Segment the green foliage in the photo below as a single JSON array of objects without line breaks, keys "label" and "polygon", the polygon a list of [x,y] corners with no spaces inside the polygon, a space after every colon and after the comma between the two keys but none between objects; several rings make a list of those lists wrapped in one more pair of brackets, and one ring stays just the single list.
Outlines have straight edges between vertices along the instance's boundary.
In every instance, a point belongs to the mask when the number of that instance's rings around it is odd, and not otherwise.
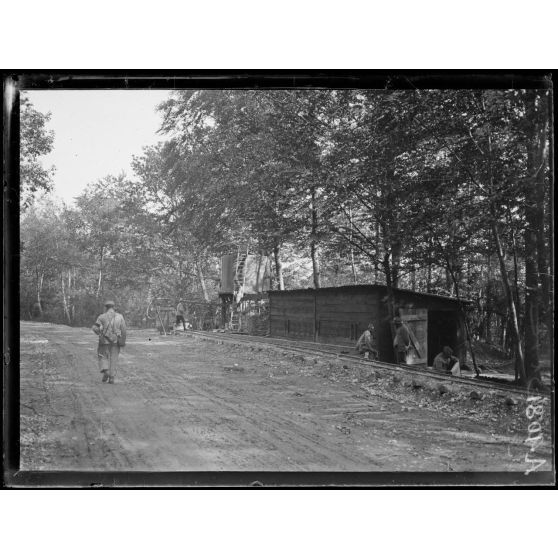
[{"label": "green foliage", "polygon": [[54,138],[54,133],[46,129],[51,114],[43,114],[36,110],[28,99],[22,94],[20,102],[20,205],[23,212],[31,205],[37,194],[48,192],[52,189],[52,179],[54,168],[45,169],[42,164],[41,157],[49,153],[52,149]]},{"label": "green foliage", "polygon": [[[509,284],[521,321],[530,300],[526,283],[537,292],[542,315],[550,297],[549,276],[550,191],[548,93],[537,91],[464,91],[269,90],[193,91],[176,91],[160,106],[162,129],[170,135],[170,140],[147,148],[132,161],[136,180],[107,176],[79,197],[76,208],[57,214],[64,226],[30,219],[24,223],[27,250],[22,281],[30,290],[42,268],[48,279],[52,263],[81,269],[73,296],[92,296],[99,301],[104,292],[127,301],[127,311],[139,315],[152,296],[215,298],[218,286],[218,258],[223,254],[249,249],[270,255],[287,288],[316,286],[319,273],[322,286],[374,282],[469,298],[478,302],[474,319],[478,331],[490,331],[490,320],[500,319],[500,329],[508,327],[510,307],[504,286]],[[58,242],[56,257],[43,247]],[[503,254],[498,265],[496,245],[502,244]],[[530,236],[534,222],[540,222],[540,231]],[[36,128],[41,129],[45,121],[35,116]],[[42,150],[50,145],[43,135]]]}]

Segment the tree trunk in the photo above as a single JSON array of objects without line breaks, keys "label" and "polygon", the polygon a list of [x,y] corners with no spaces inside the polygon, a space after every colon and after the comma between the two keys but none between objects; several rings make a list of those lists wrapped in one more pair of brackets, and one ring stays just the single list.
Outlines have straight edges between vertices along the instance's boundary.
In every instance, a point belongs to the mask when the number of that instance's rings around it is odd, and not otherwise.
[{"label": "tree trunk", "polygon": [[446,267],[445,273],[446,285],[446,291],[448,294],[448,296],[452,296],[453,286],[452,278]]},{"label": "tree trunk", "polygon": [[[492,342],[492,334],[491,329],[492,317],[492,313],[487,309],[485,315],[485,319],[484,336],[485,342],[491,344]],[[487,307],[488,305],[488,300],[487,302]]]},{"label": "tree trunk", "polygon": [[[452,266],[451,258],[444,253],[446,264],[446,272],[449,273],[455,292],[456,297],[460,305],[460,308],[463,315],[465,328],[466,338],[471,356],[475,373],[478,376],[480,372],[476,361],[476,357],[472,342],[472,337],[470,324],[466,309],[461,303],[460,291],[457,277]],[[440,243],[439,247],[442,251],[442,246]]]},{"label": "tree trunk", "polygon": [[376,257],[374,261],[374,281],[376,285],[379,280],[380,268],[378,262],[378,256],[380,253],[380,225],[378,219],[375,219],[374,230],[375,234],[374,235],[375,249]]},{"label": "tree trunk", "polygon": [[61,272],[61,287],[62,293],[63,307],[64,313],[68,322],[68,325],[71,325],[71,317],[70,315],[68,302],[66,293],[65,284],[64,272]]},{"label": "tree trunk", "polygon": [[40,273],[37,269],[36,274],[36,290],[37,308],[39,312],[39,317],[40,315],[42,318],[43,312],[41,296],[42,289],[44,277],[44,272]]},{"label": "tree trunk", "polygon": [[178,274],[178,286],[179,296],[182,296],[183,284],[183,261],[180,243],[180,240],[177,234],[175,236],[175,244],[177,247]]},{"label": "tree trunk", "polygon": [[[382,264],[384,274],[386,279],[387,295],[387,302],[388,316],[391,334],[391,341],[395,340],[396,330],[394,320],[396,315],[395,304],[395,299],[392,281],[392,271],[390,263],[390,255],[386,250]],[[392,345],[394,361],[396,364],[398,361],[397,349]]]},{"label": "tree trunk", "polygon": [[[461,277],[461,272],[459,259],[459,255],[455,247],[455,225],[450,220],[446,223],[449,234],[449,242],[447,247],[444,251],[446,258],[447,267],[446,268],[446,283],[447,291],[449,296],[457,296],[457,292],[456,289]],[[448,274],[448,266],[451,271]]]},{"label": "tree trunk", "polygon": [[426,292],[431,294],[432,290],[432,263],[430,260],[428,263],[427,269],[426,288]]},{"label": "tree trunk", "polygon": [[357,276],[355,264],[354,251],[352,246],[351,249],[351,267],[353,283],[355,286],[357,283]]},{"label": "tree trunk", "polygon": [[145,324],[147,328],[148,326],[149,328],[149,321],[150,317],[149,312],[151,304],[153,300],[153,278],[150,276],[147,281],[148,285],[146,296]]},{"label": "tree trunk", "polygon": [[279,244],[276,244],[273,249],[274,258],[275,266],[275,270],[276,278],[278,286],[278,290],[284,290],[284,281],[282,263],[280,255],[280,248]]},{"label": "tree trunk", "polygon": [[315,189],[313,186],[311,194],[311,236],[310,247],[313,271],[313,276],[314,288],[319,289],[321,285],[320,284],[319,248],[317,243],[318,223],[318,215],[316,206]]},{"label": "tree trunk", "polygon": [[96,298],[99,299],[101,295],[102,291],[103,270],[104,254],[104,247],[101,247],[100,251],[99,266],[99,270],[98,285],[96,294]]},{"label": "tree trunk", "polygon": [[500,237],[495,219],[491,220],[491,228],[496,247],[500,268],[503,283],[509,308],[513,331],[516,351],[516,369],[521,382],[525,382],[525,367],[522,347],[516,308],[509,283]]},{"label": "tree trunk", "polygon": [[319,251],[314,240],[311,243],[311,255],[313,271],[313,278],[314,288],[319,289],[321,285],[320,277],[319,256]]},{"label": "tree trunk", "polygon": [[75,319],[75,313],[74,296],[75,290],[74,292],[75,286],[75,267],[72,275],[72,270],[68,270],[68,280],[70,307],[70,317],[72,324]]},{"label": "tree trunk", "polygon": [[519,276],[517,254],[517,246],[515,230],[513,226],[513,222],[511,216],[511,212],[508,207],[508,217],[509,227],[511,232],[512,242],[513,257],[514,267],[514,301],[516,305],[516,308],[519,308],[520,303],[519,290]]},{"label": "tree trunk", "polygon": [[203,296],[205,301],[209,303],[210,299],[207,289],[203,272],[201,265],[197,259],[196,260],[195,264],[197,276],[201,287]]},{"label": "tree trunk", "polygon": [[546,311],[549,302],[548,298],[546,254],[544,235],[545,213],[544,209],[547,150],[547,133],[546,102],[539,92],[533,90],[528,94],[526,115],[529,126],[529,132],[527,136],[527,170],[528,178],[525,182],[524,192],[525,196],[525,230],[524,234],[525,252],[525,317],[524,324],[525,346],[525,369],[527,380],[535,379],[540,381],[539,358],[539,327],[540,313]]},{"label": "tree trunk", "polygon": [[399,286],[400,265],[401,251],[401,245],[400,241],[390,242],[391,262],[391,283],[393,288],[398,288]]},{"label": "tree trunk", "polygon": [[539,306],[538,293],[539,295],[538,272],[536,258],[536,234],[527,226],[525,233],[525,316],[524,321],[525,355],[525,370],[527,378],[536,378],[540,380],[539,363],[538,342]]},{"label": "tree trunk", "polygon": [[527,167],[528,179],[525,183],[525,230],[524,234],[525,252],[525,317],[524,324],[525,346],[525,368],[527,379],[535,378],[540,380],[539,361],[539,310],[545,307],[546,299],[541,305],[541,282],[540,270],[543,269],[543,275],[546,276],[546,264],[544,240],[541,244],[539,229],[544,230],[544,190],[545,168],[546,134],[545,118],[542,110],[546,105],[538,92],[534,91],[529,94],[527,105],[527,114],[529,125],[529,130],[527,146]]},{"label": "tree trunk", "polygon": [[501,349],[502,353],[506,353],[506,347],[508,343],[509,327],[508,328],[509,318],[509,308],[506,308],[506,314],[499,316],[500,323],[500,327],[499,346]]},{"label": "tree trunk", "polygon": [[505,355],[507,353],[508,337],[507,332],[508,334],[508,327],[509,319],[507,315],[503,317],[502,331],[502,335],[501,344],[502,351]]},{"label": "tree trunk", "polygon": [[[553,280],[554,274],[554,217],[552,212],[554,207],[554,127],[553,96],[552,92],[547,92],[547,110],[546,117],[550,133],[548,133],[548,168],[549,180],[552,181],[548,188],[547,204],[545,204],[548,224],[548,258],[546,264],[547,274],[543,274],[543,279],[547,279],[543,283],[544,301],[548,309],[546,317],[547,333],[550,352],[553,348],[554,312]],[[542,238],[545,229],[541,227],[539,232]],[[543,245],[544,240],[540,239]]]},{"label": "tree trunk", "polygon": [[[533,183],[536,219],[539,226],[535,228],[537,239],[538,270],[541,287],[541,314],[548,318],[551,300],[550,293],[550,271],[548,254],[550,250],[546,237],[546,228],[549,223],[549,217],[552,204],[548,205],[549,197],[545,193],[550,190],[546,170],[550,171],[548,176],[553,177],[552,168],[553,164],[552,139],[552,134],[549,134],[550,120],[552,105],[548,108],[541,97],[539,109],[538,125],[534,142],[536,146],[536,158],[533,179]],[[548,93],[549,101],[552,96]],[[552,324],[552,317],[550,317],[550,324]]]},{"label": "tree trunk", "polygon": [[485,293],[485,299],[483,323],[484,323],[483,332],[484,333],[483,338],[486,343],[491,343],[491,328],[493,301],[494,303],[493,284],[492,280],[493,278],[491,256],[490,250],[492,249],[492,245],[490,245],[487,255],[487,269]]},{"label": "tree trunk", "polygon": [[[353,284],[357,285],[357,277],[355,264],[354,249],[352,242],[351,241],[350,247],[350,255],[352,275],[353,280]],[[352,208],[349,208],[350,235],[352,241],[353,235],[353,225],[352,212]]]}]

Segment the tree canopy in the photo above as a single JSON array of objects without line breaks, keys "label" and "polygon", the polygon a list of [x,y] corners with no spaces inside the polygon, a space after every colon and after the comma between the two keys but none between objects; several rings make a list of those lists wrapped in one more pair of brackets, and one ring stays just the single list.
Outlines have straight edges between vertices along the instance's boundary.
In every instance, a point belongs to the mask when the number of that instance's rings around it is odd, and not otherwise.
[{"label": "tree canopy", "polygon": [[54,132],[47,129],[51,114],[44,114],[36,110],[27,97],[22,95],[20,101],[20,202],[21,210],[24,211],[31,205],[37,194],[46,193],[52,190],[54,168],[44,168],[41,157],[51,152],[54,139]]},{"label": "tree canopy", "polygon": [[[239,250],[266,254],[273,260],[274,288],[319,287],[356,283],[379,283],[473,300],[476,306],[470,320],[471,336],[493,343],[517,358],[517,372],[523,377],[537,377],[540,350],[551,331],[552,282],[550,264],[551,223],[550,92],[545,90],[189,90],[172,92],[160,107],[161,127],[170,139],[147,148],[133,159],[134,177],[104,177],[85,191],[74,208],[34,208],[24,219],[22,316],[31,315],[33,305],[59,319],[76,324],[76,301],[84,308],[109,292],[126,302],[128,311],[140,317],[151,297],[164,295],[214,300],[218,292],[219,256]],[[51,148],[52,138],[44,129],[47,119],[23,103],[22,125],[22,184],[28,206],[36,192],[50,189],[50,173],[37,167],[37,157]]]}]

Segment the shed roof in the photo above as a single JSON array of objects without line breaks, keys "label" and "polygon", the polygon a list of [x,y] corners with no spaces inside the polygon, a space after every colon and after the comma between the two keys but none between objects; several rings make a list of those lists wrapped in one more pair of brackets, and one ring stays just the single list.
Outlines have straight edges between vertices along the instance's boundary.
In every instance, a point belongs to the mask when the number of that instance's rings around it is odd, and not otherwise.
[{"label": "shed roof", "polygon": [[[339,292],[343,291],[348,292],[354,290],[360,290],[364,289],[369,290],[382,290],[387,291],[387,286],[380,284],[361,284],[359,285],[349,285],[333,287],[326,287],[318,289],[311,288],[301,289],[266,291],[270,294],[288,295],[290,293],[305,293],[310,291],[331,292]],[[419,292],[408,289],[394,288],[393,290],[395,294],[405,294],[447,301],[448,303],[455,304],[460,304],[470,305],[474,303],[471,300],[462,298],[459,299],[452,297],[430,293]]]}]

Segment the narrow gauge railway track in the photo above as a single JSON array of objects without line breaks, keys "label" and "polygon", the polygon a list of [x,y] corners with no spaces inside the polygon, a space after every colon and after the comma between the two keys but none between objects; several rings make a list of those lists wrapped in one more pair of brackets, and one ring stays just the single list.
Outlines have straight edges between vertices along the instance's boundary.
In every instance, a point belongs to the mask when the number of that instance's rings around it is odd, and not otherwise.
[{"label": "narrow gauge railway track", "polygon": [[[351,348],[346,346],[302,341],[289,340],[276,338],[251,336],[242,334],[213,333],[196,331],[190,331],[189,334],[210,339],[223,340],[249,345],[257,344],[281,349],[296,353],[315,356],[319,355],[333,357],[345,362],[357,363],[362,366],[366,366],[391,372],[406,371],[424,378],[441,381],[448,381],[455,384],[468,385],[478,388],[488,388],[524,396],[528,394],[527,389],[513,386],[508,386],[499,382],[486,379],[480,379],[452,376],[416,366],[404,365],[398,365],[377,361],[369,361],[355,355],[345,354]],[[539,395],[548,396],[548,392],[544,392]]]}]

